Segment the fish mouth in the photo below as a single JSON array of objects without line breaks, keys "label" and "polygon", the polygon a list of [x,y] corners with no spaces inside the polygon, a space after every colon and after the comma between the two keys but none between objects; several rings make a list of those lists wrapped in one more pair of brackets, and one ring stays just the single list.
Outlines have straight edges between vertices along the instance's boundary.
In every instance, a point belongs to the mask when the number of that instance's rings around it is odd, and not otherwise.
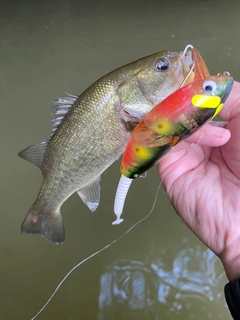
[{"label": "fish mouth", "polygon": [[192,48],[192,52],[194,63],[194,80],[201,80],[210,77],[210,74],[204,60],[203,59],[199,52],[196,48]]},{"label": "fish mouth", "polygon": [[[210,74],[207,67],[205,62],[198,50],[191,45],[190,44],[185,47],[184,51],[180,52],[184,64],[188,66],[189,69],[180,87],[181,87],[190,82],[196,80],[202,80],[206,78],[210,77]],[[193,78],[191,77],[192,73],[194,73],[194,77]]]}]

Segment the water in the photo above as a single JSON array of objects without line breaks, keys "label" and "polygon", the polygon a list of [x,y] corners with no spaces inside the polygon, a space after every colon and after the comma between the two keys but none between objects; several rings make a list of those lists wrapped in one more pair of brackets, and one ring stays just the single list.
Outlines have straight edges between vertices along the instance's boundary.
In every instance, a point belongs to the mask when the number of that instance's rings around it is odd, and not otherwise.
[{"label": "water", "polygon": [[[160,50],[182,50],[186,44],[190,43],[198,48],[213,74],[227,69],[236,79],[240,80],[240,45],[237,34],[240,27],[239,13],[240,5],[238,1],[161,1],[46,1],[39,2],[23,1],[2,2],[0,14],[0,79],[2,115],[0,119],[1,135],[1,179],[0,270],[0,319],[30,319],[46,301],[58,283],[73,265],[119,236],[133,224],[149,212],[159,180],[155,167],[151,171],[146,179],[138,179],[131,188],[124,211],[124,224],[112,227],[114,196],[120,174],[119,163],[114,164],[102,177],[101,205],[96,212],[91,213],[75,194],[64,205],[62,210],[66,232],[65,244],[59,247],[50,244],[39,236],[20,235],[20,226],[40,187],[41,175],[39,170],[16,156],[18,151],[29,145],[43,140],[49,136],[51,128],[50,122],[51,100],[66,93],[79,94],[102,75],[126,63]],[[223,287],[226,281],[221,264],[191,233],[174,212],[165,194],[161,191],[154,211],[150,218],[135,229],[119,242],[84,264],[71,275],[38,319],[75,320],[114,319],[231,319],[223,298]]]}]

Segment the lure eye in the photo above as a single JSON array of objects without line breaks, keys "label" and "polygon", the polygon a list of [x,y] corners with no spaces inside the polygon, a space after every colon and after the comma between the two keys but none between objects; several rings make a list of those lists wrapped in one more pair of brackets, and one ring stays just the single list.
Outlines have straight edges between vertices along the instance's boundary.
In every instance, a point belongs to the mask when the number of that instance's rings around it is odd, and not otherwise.
[{"label": "lure eye", "polygon": [[215,91],[217,87],[217,85],[214,81],[210,80],[208,80],[203,83],[203,88],[206,93],[211,93]]},{"label": "lure eye", "polygon": [[168,60],[165,58],[160,58],[156,61],[155,65],[155,69],[158,71],[162,72],[168,70],[170,65]]}]

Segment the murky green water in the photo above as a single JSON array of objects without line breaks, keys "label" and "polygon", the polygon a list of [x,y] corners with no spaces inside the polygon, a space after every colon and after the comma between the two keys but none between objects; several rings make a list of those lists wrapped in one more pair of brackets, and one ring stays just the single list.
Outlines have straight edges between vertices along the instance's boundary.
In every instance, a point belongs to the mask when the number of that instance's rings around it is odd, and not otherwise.
[{"label": "murky green water", "polygon": [[[41,175],[39,170],[16,156],[17,152],[30,144],[41,141],[50,135],[51,100],[66,93],[79,94],[98,78],[116,67],[163,49],[182,50],[186,44],[190,43],[197,47],[205,59],[212,74],[228,70],[236,79],[240,80],[239,1],[132,1],[44,1],[9,1],[1,4],[0,17],[0,48],[1,136],[1,164],[0,283],[0,319],[31,319],[46,301],[65,274],[78,262],[118,237],[137,221],[147,215],[151,207],[159,181],[156,168],[152,169],[147,178],[136,180],[127,199],[124,215],[124,224],[113,227],[113,200],[119,177],[119,162],[102,175],[101,205],[96,212],[91,213],[75,194],[64,205],[62,209],[67,239],[62,247],[52,245],[39,236],[20,235],[20,225],[39,190]],[[174,212],[163,190],[161,190],[154,211],[150,217],[112,246],[81,266],[70,276],[38,319],[74,320],[113,319],[230,319],[223,295],[223,287],[226,281],[221,264],[215,256],[195,238]]]}]

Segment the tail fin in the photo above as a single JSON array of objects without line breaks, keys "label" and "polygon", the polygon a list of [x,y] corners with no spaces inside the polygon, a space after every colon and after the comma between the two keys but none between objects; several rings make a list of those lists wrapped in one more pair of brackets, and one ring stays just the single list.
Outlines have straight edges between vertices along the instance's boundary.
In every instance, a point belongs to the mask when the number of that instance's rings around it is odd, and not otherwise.
[{"label": "tail fin", "polygon": [[21,228],[21,232],[24,233],[39,233],[48,240],[56,244],[62,244],[64,241],[65,236],[65,232],[64,227],[62,221],[62,217],[60,213],[60,211],[55,213],[49,214],[37,214],[36,210],[33,206],[29,211],[25,219],[22,224]]}]

